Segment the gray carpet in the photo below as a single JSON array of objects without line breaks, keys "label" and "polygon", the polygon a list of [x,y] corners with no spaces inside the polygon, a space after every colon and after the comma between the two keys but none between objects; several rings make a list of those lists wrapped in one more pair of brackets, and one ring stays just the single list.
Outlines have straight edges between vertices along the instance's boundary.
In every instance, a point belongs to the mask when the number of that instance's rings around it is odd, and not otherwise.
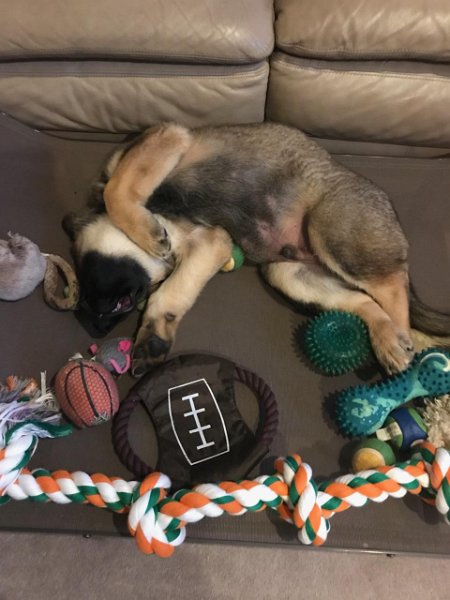
[{"label": "gray carpet", "polygon": [[401,597],[440,600],[449,599],[450,575],[448,559],[428,558],[417,556],[394,556],[334,552],[324,549],[281,547],[276,548],[184,543],[171,558],[166,560],[140,554],[131,539],[96,537],[88,539],[77,536],[4,533],[0,534],[2,550],[0,565],[0,600],[47,600],[50,596],[64,600],[80,599],[115,600],[166,598],[189,598],[193,600],[206,600],[244,598],[248,600],[262,600],[276,598],[309,599],[376,599]]}]

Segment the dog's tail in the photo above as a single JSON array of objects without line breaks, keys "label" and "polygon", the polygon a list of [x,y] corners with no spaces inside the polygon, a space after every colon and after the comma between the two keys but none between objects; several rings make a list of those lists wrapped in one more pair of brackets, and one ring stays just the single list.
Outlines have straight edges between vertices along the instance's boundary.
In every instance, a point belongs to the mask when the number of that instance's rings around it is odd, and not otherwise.
[{"label": "dog's tail", "polygon": [[433,346],[439,346],[450,347],[450,315],[433,309],[424,304],[417,296],[412,287],[410,290],[410,317],[412,328],[412,337],[416,350],[420,350],[426,347]]}]

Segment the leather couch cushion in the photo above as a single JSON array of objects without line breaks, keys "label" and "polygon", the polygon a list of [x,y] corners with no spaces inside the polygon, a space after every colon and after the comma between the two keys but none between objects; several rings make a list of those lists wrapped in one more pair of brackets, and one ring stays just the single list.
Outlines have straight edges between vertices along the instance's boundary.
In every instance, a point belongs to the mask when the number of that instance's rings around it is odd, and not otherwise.
[{"label": "leather couch cushion", "polygon": [[444,61],[450,59],[450,5],[449,0],[275,0],[276,20],[276,41],[277,47],[292,55],[330,59],[418,59]]},{"label": "leather couch cushion", "polygon": [[442,64],[395,61],[386,62],[368,61],[327,61],[296,58],[277,51],[272,57],[267,104],[267,118],[298,127],[311,135],[339,139],[358,140],[442,147],[450,147],[450,120],[449,116],[450,96],[450,66]]},{"label": "leather couch cushion", "polygon": [[112,57],[123,60],[147,60],[152,59],[170,62],[227,62],[236,63],[260,61],[271,53],[273,46],[273,0],[209,0],[205,2],[195,2],[191,0],[179,0],[173,3],[168,0],[43,0],[34,3],[29,0],[15,0],[3,5],[1,15],[0,56],[3,59],[76,58],[84,57],[102,59]]},{"label": "leather couch cushion", "polygon": [[0,109],[31,126],[48,130],[127,132],[140,130],[152,123],[163,120],[177,120],[189,126],[228,124],[263,121],[269,67],[266,61],[254,65],[226,66],[175,65],[88,61],[82,62],[36,61],[34,62],[0,64]]}]

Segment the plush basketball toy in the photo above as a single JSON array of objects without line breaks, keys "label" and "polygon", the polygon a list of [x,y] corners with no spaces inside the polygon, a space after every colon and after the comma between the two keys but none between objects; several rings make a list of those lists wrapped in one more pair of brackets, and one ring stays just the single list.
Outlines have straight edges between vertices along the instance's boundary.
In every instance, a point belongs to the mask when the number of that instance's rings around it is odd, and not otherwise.
[{"label": "plush basketball toy", "polygon": [[72,423],[81,428],[95,426],[110,420],[119,408],[119,397],[116,385],[110,373],[100,364],[86,359],[77,359],[70,361],[58,371],[54,384],[56,397],[63,412]]}]

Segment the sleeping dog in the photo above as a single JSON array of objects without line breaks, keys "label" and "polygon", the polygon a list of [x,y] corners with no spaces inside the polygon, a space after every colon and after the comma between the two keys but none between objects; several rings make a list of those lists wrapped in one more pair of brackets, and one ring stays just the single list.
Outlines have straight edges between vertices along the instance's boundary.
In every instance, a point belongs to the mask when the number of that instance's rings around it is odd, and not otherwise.
[{"label": "sleeping dog", "polygon": [[205,284],[229,259],[233,241],[243,249],[248,260],[261,266],[262,274],[271,285],[296,302],[314,305],[322,309],[340,309],[357,314],[366,322],[375,354],[389,373],[405,369],[414,353],[410,325],[436,336],[450,335],[450,317],[426,308],[411,292],[408,275],[408,245],[387,195],[374,184],[335,162],[324,149],[296,129],[269,123],[188,130],[177,124],[166,123],[149,128],[131,144],[114,152],[96,186],[96,193],[88,214],[66,216],[64,226],[72,238],[82,294],[80,310],[97,333],[106,333],[142,299],[149,297],[137,335],[134,356],[135,373],[168,354],[181,319],[191,307]]}]

